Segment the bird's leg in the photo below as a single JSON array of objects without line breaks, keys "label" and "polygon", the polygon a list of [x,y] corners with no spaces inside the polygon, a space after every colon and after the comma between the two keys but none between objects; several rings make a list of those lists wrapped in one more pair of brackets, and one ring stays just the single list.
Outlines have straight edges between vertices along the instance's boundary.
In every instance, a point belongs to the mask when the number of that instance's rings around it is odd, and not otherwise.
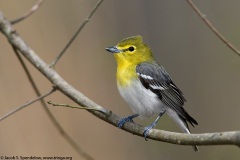
[{"label": "bird's leg", "polygon": [[131,121],[129,122],[133,122],[133,120],[131,119],[138,117],[139,115],[138,114],[134,114],[134,115],[129,116],[120,120],[118,124],[118,127],[121,128],[122,128],[122,127],[125,123]]},{"label": "bird's leg", "polygon": [[161,117],[166,111],[167,110],[164,110],[160,112],[160,113],[156,119],[153,123],[146,127],[145,128],[145,129],[143,133],[144,136],[146,141],[147,141],[147,137],[149,132],[157,123]]}]

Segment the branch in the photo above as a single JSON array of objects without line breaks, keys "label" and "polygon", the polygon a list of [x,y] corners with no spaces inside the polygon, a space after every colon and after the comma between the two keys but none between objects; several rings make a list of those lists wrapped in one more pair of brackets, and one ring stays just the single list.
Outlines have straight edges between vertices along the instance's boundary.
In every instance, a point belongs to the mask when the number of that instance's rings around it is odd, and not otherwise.
[{"label": "branch", "polygon": [[[35,67],[50,81],[55,85],[57,89],[81,106],[88,108],[91,108],[102,111],[100,112],[92,110],[87,110],[96,116],[101,119],[117,127],[118,123],[121,118],[113,113],[105,109],[91,100],[73,87],[64,80],[56,71],[51,68],[29,47],[27,45],[18,35],[14,30],[11,25],[9,21],[5,18],[0,11],[0,31],[4,34],[11,44],[15,46],[30,62]],[[215,133],[191,134],[179,133],[170,132],[161,130],[154,129],[150,130],[148,138],[159,141],[182,145],[233,145],[240,146],[240,131],[225,132]],[[127,122],[122,129],[136,135],[143,137],[144,127],[137,124],[131,122]],[[105,111],[105,114],[101,113]]]},{"label": "branch", "polygon": [[38,97],[35,99],[31,101],[24,104],[25,105],[20,106],[13,110],[7,113],[1,117],[0,116],[0,121],[1,121],[13,114],[22,109],[38,101],[39,100],[44,98],[53,93],[56,89],[54,87],[52,90],[45,94],[39,97]]},{"label": "branch", "polygon": [[87,23],[88,23],[92,16],[101,4],[103,1],[104,0],[99,0],[96,4],[93,9],[89,15],[85,20],[80,26],[78,30],[76,32],[72,37],[65,47],[64,47],[60,53],[50,65],[50,67],[54,67],[59,60],[69,47],[76,38],[81,31]]},{"label": "branch", "polygon": [[27,18],[37,11],[38,7],[39,8],[43,2],[43,0],[38,0],[36,4],[33,6],[32,7],[29,11],[20,17],[16,19],[11,21],[11,24],[15,24]]},{"label": "branch", "polygon": [[[40,99],[40,102],[44,109],[46,113],[55,127],[58,131],[63,137],[70,145],[79,155],[79,156],[83,157],[88,160],[93,160],[93,158],[82,149],[81,148],[68,134],[63,128],[51,112],[47,106],[47,105],[43,99]],[[39,96],[41,95],[41,94],[29,71],[22,58],[17,50],[13,45],[12,47],[24,70],[28,78],[31,85],[32,85],[33,89],[38,97]],[[15,111],[14,113],[16,113]]]},{"label": "branch", "polygon": [[235,47],[222,35],[221,34],[212,24],[206,17],[207,16],[203,14],[192,1],[193,0],[187,0],[187,1],[189,4],[193,9],[200,17],[205,23],[212,31],[220,40],[224,43],[233,51],[239,56],[240,56],[240,51]]}]

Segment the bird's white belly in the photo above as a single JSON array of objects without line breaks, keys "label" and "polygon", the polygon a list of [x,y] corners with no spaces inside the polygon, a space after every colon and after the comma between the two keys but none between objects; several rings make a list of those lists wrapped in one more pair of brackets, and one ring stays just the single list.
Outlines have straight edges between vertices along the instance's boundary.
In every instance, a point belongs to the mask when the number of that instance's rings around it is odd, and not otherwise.
[{"label": "bird's white belly", "polygon": [[140,118],[145,118],[158,114],[165,109],[163,102],[157,97],[157,95],[150,90],[146,89],[141,83],[140,80],[136,79],[128,86],[124,87],[120,87],[118,83],[118,89],[120,93],[120,94],[123,98],[128,104],[134,113],[139,114]]}]

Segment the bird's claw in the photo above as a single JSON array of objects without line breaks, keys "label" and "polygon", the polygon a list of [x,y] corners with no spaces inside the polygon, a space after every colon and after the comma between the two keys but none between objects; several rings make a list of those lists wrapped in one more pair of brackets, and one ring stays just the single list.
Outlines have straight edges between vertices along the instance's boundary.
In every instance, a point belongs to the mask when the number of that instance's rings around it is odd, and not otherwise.
[{"label": "bird's claw", "polygon": [[127,122],[134,122],[133,119],[134,118],[140,115],[136,114],[135,114],[130,116],[129,116],[120,120],[118,124],[118,128],[122,128],[123,125]]},{"label": "bird's claw", "polygon": [[123,125],[127,122],[133,122],[132,118],[126,117],[128,118],[124,118],[120,120],[118,124],[118,128],[122,128]]},{"label": "bird's claw", "polygon": [[148,141],[147,137],[148,137],[149,132],[152,128],[152,126],[148,126],[146,127],[145,128],[145,129],[143,133],[145,140]]}]

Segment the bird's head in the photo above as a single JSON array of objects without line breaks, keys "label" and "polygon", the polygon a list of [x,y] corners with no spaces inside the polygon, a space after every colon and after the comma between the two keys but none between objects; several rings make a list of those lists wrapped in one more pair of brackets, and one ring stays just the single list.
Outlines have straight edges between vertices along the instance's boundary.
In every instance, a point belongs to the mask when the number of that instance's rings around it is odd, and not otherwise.
[{"label": "bird's head", "polygon": [[152,55],[151,50],[147,45],[143,43],[143,40],[141,36],[134,36],[125,39],[120,42],[115,46],[106,48],[106,50],[112,53],[116,53],[114,55],[118,65],[124,65],[129,64],[136,65],[142,62],[149,61],[153,59]]}]

